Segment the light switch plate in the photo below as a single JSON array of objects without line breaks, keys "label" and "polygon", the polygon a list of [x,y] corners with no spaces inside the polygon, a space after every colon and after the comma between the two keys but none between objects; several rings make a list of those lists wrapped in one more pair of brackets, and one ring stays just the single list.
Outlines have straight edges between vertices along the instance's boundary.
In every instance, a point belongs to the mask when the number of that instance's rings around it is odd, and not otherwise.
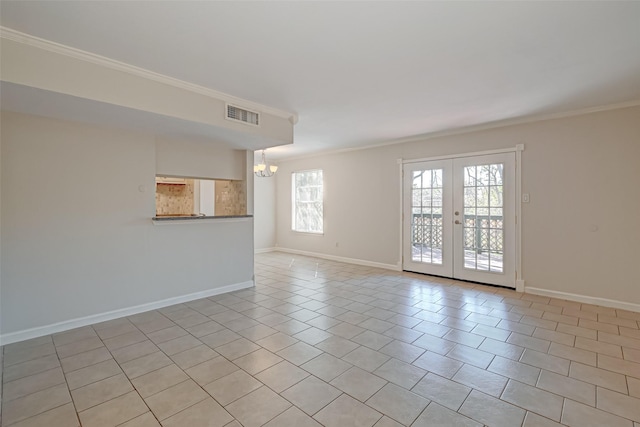
[{"label": "light switch plate", "polygon": [[529,193],[523,193],[522,196],[522,203],[529,203],[530,201],[530,197]]}]

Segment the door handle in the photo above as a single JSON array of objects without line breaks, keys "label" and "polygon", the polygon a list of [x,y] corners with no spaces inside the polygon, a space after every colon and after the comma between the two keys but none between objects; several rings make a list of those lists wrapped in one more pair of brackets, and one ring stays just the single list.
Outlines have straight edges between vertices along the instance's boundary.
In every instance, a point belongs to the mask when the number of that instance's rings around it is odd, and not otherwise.
[{"label": "door handle", "polygon": [[461,225],[461,221],[459,220],[455,220],[455,222],[454,223],[459,225],[460,223]]}]

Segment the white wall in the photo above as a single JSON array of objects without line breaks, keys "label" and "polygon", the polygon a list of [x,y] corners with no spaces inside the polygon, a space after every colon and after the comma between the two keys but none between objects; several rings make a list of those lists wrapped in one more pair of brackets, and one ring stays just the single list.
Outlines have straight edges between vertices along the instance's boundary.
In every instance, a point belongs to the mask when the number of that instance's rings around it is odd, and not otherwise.
[{"label": "white wall", "polygon": [[254,246],[256,250],[267,249],[274,248],[276,241],[276,177],[265,178],[257,177],[254,180]]},{"label": "white wall", "polygon": [[[525,144],[522,160],[522,190],[531,195],[531,203],[522,205],[523,217],[523,277],[529,287],[640,304],[640,271],[637,267],[638,247],[640,243],[640,166],[640,106],[584,115],[435,138],[421,141],[281,162],[277,177],[277,242],[280,247],[370,261],[395,266],[400,262],[400,186],[397,159],[421,158],[503,148]],[[291,232],[291,171],[323,168],[325,183],[325,233],[322,237]]]},{"label": "white wall", "polygon": [[185,295],[233,285],[250,283],[253,275],[253,226],[251,218],[233,221],[219,220],[194,224],[154,225],[151,220],[155,213],[154,178],[156,174],[156,142],[153,136],[56,120],[3,112],[1,118],[1,193],[2,197],[1,230],[1,332],[5,338],[20,336],[20,331]]},{"label": "white wall", "polygon": [[[1,293],[2,287],[2,255],[1,257],[2,251],[2,226],[1,228],[2,220],[2,155],[1,157],[2,149],[2,143],[1,145],[2,137],[0,133],[0,335],[2,330],[2,291]],[[0,126],[2,124],[0,119]],[[0,391],[0,398],[1,396],[1,389]],[[1,408],[0,413],[1,415]]]},{"label": "white wall", "polygon": [[209,141],[200,141],[160,137],[156,141],[156,173],[160,175],[200,178],[235,180],[245,180],[245,163],[246,151],[232,149],[219,144],[215,144]]}]

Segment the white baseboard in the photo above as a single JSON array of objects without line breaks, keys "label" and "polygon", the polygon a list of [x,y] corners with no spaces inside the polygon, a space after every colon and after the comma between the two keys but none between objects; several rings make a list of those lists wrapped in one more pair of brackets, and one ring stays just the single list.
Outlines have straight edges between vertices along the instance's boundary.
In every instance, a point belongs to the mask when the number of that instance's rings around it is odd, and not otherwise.
[{"label": "white baseboard", "polygon": [[180,296],[134,306],[79,318],[64,321],[52,324],[0,335],[0,345],[4,345],[61,332],[72,329],[136,314],[169,306],[238,290],[249,288],[255,285],[253,281],[247,281],[239,283]]},{"label": "white baseboard", "polygon": [[567,300],[583,303],[631,311],[640,312],[640,304],[632,303],[604,298],[596,297],[551,290],[525,286],[525,293],[527,293],[544,296]]},{"label": "white baseboard", "polygon": [[255,249],[254,252],[256,254],[273,252],[278,250],[278,248],[272,247],[270,248],[265,248]]},{"label": "white baseboard", "polygon": [[397,271],[402,271],[400,264],[388,264],[382,263],[359,259],[350,258],[326,254],[279,247],[273,249],[282,252],[307,256],[341,262],[365,266]]}]

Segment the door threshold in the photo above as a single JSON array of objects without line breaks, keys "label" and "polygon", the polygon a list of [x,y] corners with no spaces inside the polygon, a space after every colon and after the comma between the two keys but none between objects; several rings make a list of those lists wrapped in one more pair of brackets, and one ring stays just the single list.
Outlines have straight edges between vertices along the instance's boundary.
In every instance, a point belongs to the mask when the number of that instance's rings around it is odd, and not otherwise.
[{"label": "door threshold", "polygon": [[419,274],[421,275],[435,277],[447,279],[454,280],[461,282],[477,284],[511,290],[516,290],[515,286],[513,287],[502,285],[498,285],[494,284],[462,279],[438,275],[430,274],[419,272],[412,271],[403,269],[402,272],[405,272],[415,274]]}]

